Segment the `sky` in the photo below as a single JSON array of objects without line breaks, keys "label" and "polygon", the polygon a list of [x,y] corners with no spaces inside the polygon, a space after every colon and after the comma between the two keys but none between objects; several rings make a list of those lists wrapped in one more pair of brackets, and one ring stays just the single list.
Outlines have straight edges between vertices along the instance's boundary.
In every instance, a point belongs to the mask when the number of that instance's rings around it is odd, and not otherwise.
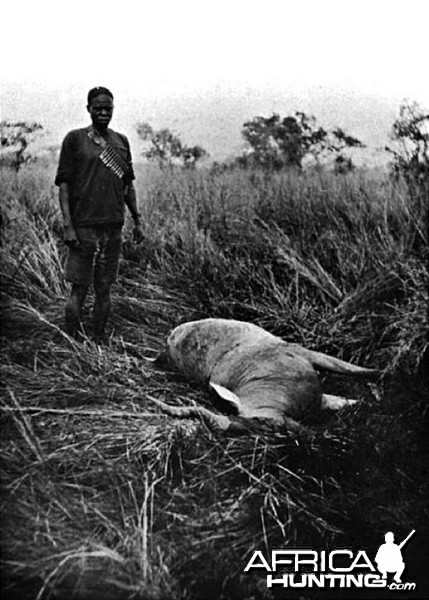
[{"label": "sky", "polygon": [[115,116],[111,126],[128,133],[135,144],[133,132],[138,121],[150,121],[155,127],[172,127],[190,142],[208,146],[215,155],[240,144],[240,124],[258,114],[287,113],[302,109],[316,115],[321,124],[336,123],[379,144],[404,97],[429,107],[429,80],[427,76],[429,11],[429,0],[115,0],[76,0],[67,3],[49,0],[21,0],[1,7],[0,119],[33,119],[41,122],[52,139],[61,138],[69,128],[86,125],[85,97],[87,90],[95,85],[105,85],[115,93]]}]

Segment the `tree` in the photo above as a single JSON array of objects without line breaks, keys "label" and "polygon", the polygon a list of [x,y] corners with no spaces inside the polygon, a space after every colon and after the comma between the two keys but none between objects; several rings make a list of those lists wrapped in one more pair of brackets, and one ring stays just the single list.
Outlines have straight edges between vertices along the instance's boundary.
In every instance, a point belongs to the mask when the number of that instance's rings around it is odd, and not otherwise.
[{"label": "tree", "polygon": [[343,175],[344,174],[349,173],[355,169],[352,159],[349,157],[347,157],[343,154],[339,153],[334,160],[334,172],[339,175]]},{"label": "tree", "polygon": [[362,143],[339,128],[329,131],[317,126],[315,117],[309,116],[302,112],[296,112],[294,116],[288,116],[282,119],[277,113],[268,118],[259,116],[243,124],[242,134],[250,149],[248,153],[238,159],[238,163],[242,166],[258,166],[270,170],[277,170],[293,167],[301,170],[304,157],[311,155],[317,162],[326,153],[339,155],[346,148],[364,147]]},{"label": "tree", "polygon": [[427,188],[429,177],[429,113],[423,110],[418,103],[405,101],[400,106],[398,118],[394,122],[392,127],[391,140],[396,143],[394,148],[386,147],[386,149],[393,157],[392,171],[395,176],[403,176],[409,185],[421,185]]},{"label": "tree", "polygon": [[23,164],[31,158],[26,152],[29,145],[33,140],[35,136],[43,128],[39,123],[0,121],[0,145],[1,149],[0,156],[0,162],[12,166],[17,173]]},{"label": "tree", "polygon": [[202,147],[197,145],[192,147],[184,147],[182,150],[182,156],[184,163],[185,168],[195,168],[197,162],[202,158],[208,155],[207,151]]},{"label": "tree", "polygon": [[156,160],[162,168],[167,166],[171,166],[177,163],[187,168],[194,168],[199,160],[208,154],[206,150],[199,145],[190,147],[184,145],[179,136],[173,133],[168,129],[154,130],[149,123],[140,123],[137,127],[137,133],[141,140],[150,143],[149,148],[142,152],[143,156],[149,160]]}]

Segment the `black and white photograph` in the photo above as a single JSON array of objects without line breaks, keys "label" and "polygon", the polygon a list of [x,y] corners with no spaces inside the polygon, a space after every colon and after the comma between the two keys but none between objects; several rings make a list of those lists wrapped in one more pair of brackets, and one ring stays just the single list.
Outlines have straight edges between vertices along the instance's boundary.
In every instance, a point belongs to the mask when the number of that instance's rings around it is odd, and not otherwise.
[{"label": "black and white photograph", "polygon": [[428,331],[429,77],[429,3],[425,0],[159,0],[85,1],[21,0],[1,8],[0,127],[0,596],[2,600],[427,600],[429,596],[429,352]]}]

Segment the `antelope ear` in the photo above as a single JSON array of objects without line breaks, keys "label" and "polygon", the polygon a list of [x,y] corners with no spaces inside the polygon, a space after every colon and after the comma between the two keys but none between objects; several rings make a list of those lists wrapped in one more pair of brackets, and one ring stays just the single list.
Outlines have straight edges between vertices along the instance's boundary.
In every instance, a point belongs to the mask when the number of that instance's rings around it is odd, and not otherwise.
[{"label": "antelope ear", "polygon": [[239,415],[242,410],[242,405],[240,400],[237,395],[223,386],[216,384],[210,381],[209,384],[216,392],[222,399],[228,402],[234,406],[237,410]]},{"label": "antelope ear", "polygon": [[168,355],[165,351],[161,351],[156,357],[143,357],[144,360],[150,363],[151,363],[157,367],[167,369],[170,367]]}]

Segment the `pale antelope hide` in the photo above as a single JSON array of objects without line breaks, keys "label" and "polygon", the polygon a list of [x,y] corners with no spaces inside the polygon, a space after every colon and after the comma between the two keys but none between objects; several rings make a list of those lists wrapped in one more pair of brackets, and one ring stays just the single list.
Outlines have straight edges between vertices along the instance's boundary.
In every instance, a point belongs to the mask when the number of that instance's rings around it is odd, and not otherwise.
[{"label": "pale antelope hide", "polygon": [[321,387],[316,370],[372,378],[378,375],[377,370],[360,367],[322,353],[306,349],[296,344],[286,342],[256,325],[234,320],[212,318],[182,324],[174,329],[168,337],[165,350],[158,360],[190,379],[209,387],[234,407],[237,417],[217,414],[202,407],[175,407],[151,397],[166,413],[179,417],[201,416],[212,428],[223,430],[243,430],[262,420],[265,424],[282,425],[294,430],[300,430],[301,426],[297,422],[308,415],[326,408],[339,409],[356,401],[322,393]]}]

